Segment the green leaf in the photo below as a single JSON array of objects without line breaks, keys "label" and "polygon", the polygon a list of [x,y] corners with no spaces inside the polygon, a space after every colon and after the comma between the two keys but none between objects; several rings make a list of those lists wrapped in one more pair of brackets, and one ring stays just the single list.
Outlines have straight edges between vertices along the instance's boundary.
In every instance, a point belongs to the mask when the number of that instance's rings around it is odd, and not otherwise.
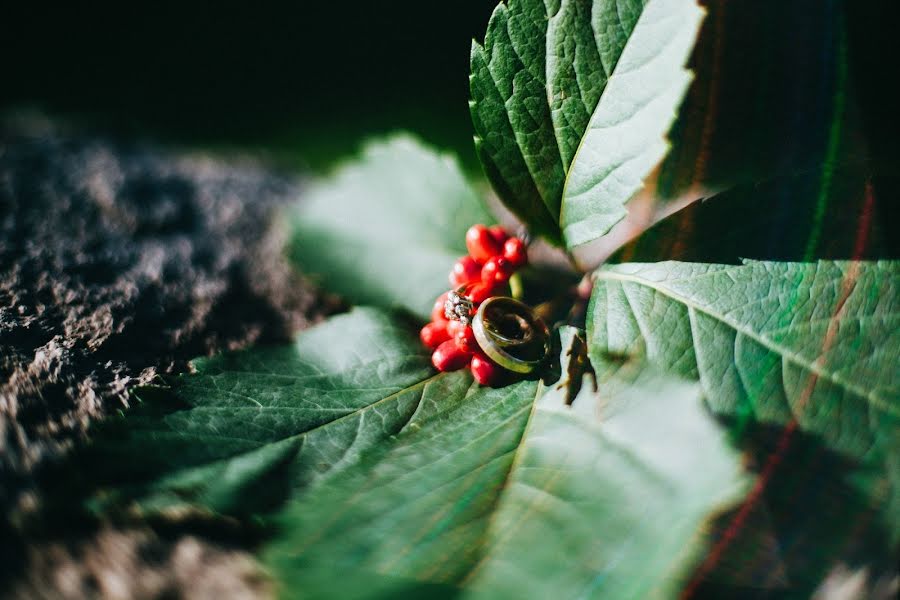
[{"label": "green leaf", "polygon": [[137,393],[146,403],[97,434],[88,460],[105,494],[101,496],[107,504],[119,505],[127,501],[143,513],[203,510],[225,513],[246,513],[262,510],[357,460],[360,455],[402,430],[423,402],[445,386],[431,368],[428,353],[415,336],[375,309],[356,309],[302,333],[293,345],[251,350],[194,361],[196,373],[173,379],[170,390],[146,389]]},{"label": "green leaf", "polygon": [[343,166],[329,179],[314,186],[301,201],[291,221],[291,257],[304,272],[315,276],[326,289],[338,293],[352,302],[390,308],[403,308],[426,320],[435,299],[449,288],[447,274],[455,259],[466,254],[465,233],[472,224],[493,222],[477,195],[467,182],[455,161],[426,147],[409,137],[397,136],[385,141],[371,143],[364,148],[361,159]]},{"label": "green leaf", "polygon": [[[879,468],[878,480],[866,483],[869,490],[890,489],[887,500],[883,491],[875,493],[897,513],[900,484],[900,383],[897,376],[897,349],[900,345],[900,298],[897,287],[900,261],[821,261],[810,263],[747,261],[742,266],[672,262],[618,265],[599,270],[588,318],[589,349],[593,358],[609,353],[646,355],[650,361],[678,374],[699,380],[712,411],[732,417],[739,428],[754,422],[795,427],[821,437],[831,449]],[[892,516],[892,528],[897,531],[900,525]]]},{"label": "green leaf", "polygon": [[641,187],[643,179],[664,155],[668,145],[663,141],[691,78],[684,66],[704,13],[693,0],[561,0],[549,4],[539,0],[512,0],[497,7],[489,22],[483,45],[473,44],[470,61],[471,112],[476,132],[476,148],[488,176],[502,200],[535,231],[557,244],[563,238],[568,249],[600,237],[625,215],[624,203]]},{"label": "green leaf", "polygon": [[[551,387],[526,381],[498,390],[467,386],[468,377],[452,373],[442,380],[447,392],[420,406],[419,412],[395,440],[288,506],[279,520],[281,533],[265,554],[283,587],[282,595],[293,597],[341,596],[362,598],[419,591],[424,582],[490,598],[549,597],[669,597],[679,589],[706,547],[701,532],[706,520],[741,496],[746,487],[737,458],[701,405],[697,386],[665,378],[634,366],[603,380],[604,404],[587,383],[572,405],[567,405],[567,381]],[[564,329],[564,347],[571,347],[575,331]]]}]

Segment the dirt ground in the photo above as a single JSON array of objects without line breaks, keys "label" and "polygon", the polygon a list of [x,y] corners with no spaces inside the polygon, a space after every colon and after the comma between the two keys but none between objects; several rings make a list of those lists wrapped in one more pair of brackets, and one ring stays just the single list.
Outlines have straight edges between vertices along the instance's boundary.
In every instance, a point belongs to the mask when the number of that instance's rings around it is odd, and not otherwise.
[{"label": "dirt ground", "polygon": [[302,182],[270,171],[248,160],[221,161],[60,132],[60,128],[39,122],[5,127],[0,132],[0,501],[5,519],[0,524],[0,550],[9,582],[0,586],[11,597],[83,598],[210,597],[228,589],[228,597],[266,595],[267,583],[250,557],[228,543],[191,534],[161,536],[145,527],[117,528],[108,524],[84,533],[60,532],[59,539],[29,540],[16,525],[41,507],[39,475],[82,439],[91,423],[129,405],[129,390],[160,375],[186,371],[190,358],[259,343],[283,341],[323,314],[323,305],[285,261],[282,252],[284,236],[276,217],[279,208],[300,198]]}]

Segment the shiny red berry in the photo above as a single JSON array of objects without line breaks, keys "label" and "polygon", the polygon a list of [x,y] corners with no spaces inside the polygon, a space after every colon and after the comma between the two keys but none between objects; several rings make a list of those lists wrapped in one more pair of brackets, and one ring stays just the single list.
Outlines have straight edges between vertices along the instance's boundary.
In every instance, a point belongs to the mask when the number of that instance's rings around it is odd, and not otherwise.
[{"label": "shiny red berry", "polygon": [[501,254],[502,246],[491,234],[488,228],[483,225],[474,225],[467,231],[466,238],[466,245],[471,257],[477,261],[483,263],[492,257]]},{"label": "shiny red berry", "polygon": [[475,380],[480,384],[484,386],[495,386],[502,382],[505,374],[504,369],[492,361],[485,355],[478,353],[472,357],[470,365],[470,370]]},{"label": "shiny red berry", "polygon": [[443,372],[459,370],[469,364],[471,358],[471,354],[459,348],[454,340],[448,340],[439,345],[432,355],[432,362],[436,369]]},{"label": "shiny red berry", "polygon": [[450,338],[454,338],[458,335],[464,331],[467,326],[460,321],[453,320],[448,322],[447,329],[448,335]]},{"label": "shiny red berry", "polygon": [[453,338],[459,347],[464,350],[471,353],[480,352],[480,349],[471,326],[466,326],[463,328],[458,330],[453,334]]},{"label": "shiny red berry", "polygon": [[442,321],[436,321],[426,324],[420,331],[420,338],[424,345],[429,348],[434,349],[452,337],[448,330],[448,322],[444,320]]},{"label": "shiny red berry", "polygon": [[483,283],[476,284],[467,289],[465,296],[470,300],[477,305],[496,294],[497,285],[481,282]]},{"label": "shiny red berry", "polygon": [[527,262],[527,253],[525,244],[520,238],[512,237],[505,241],[503,252],[503,256],[513,267],[517,268],[523,265]]},{"label": "shiny red berry", "polygon": [[431,315],[432,321],[436,321],[447,320],[445,314],[445,304],[449,293],[445,293],[436,299],[433,307]]},{"label": "shiny red berry", "polygon": [[481,281],[486,284],[503,283],[509,280],[514,271],[512,264],[502,256],[495,256],[488,260],[481,269]]},{"label": "shiny red berry", "polygon": [[481,266],[476,260],[469,256],[465,256],[457,260],[453,267],[449,278],[451,286],[455,288],[480,280],[481,272]]},{"label": "shiny red berry", "polygon": [[491,235],[500,246],[502,248],[504,244],[510,236],[501,225],[495,225],[488,228],[488,230]]}]

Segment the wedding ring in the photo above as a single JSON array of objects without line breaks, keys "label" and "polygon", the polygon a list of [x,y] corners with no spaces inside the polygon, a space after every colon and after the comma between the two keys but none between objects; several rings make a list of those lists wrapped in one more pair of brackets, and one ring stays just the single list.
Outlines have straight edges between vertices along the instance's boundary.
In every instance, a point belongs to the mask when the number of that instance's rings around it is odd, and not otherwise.
[{"label": "wedding ring", "polygon": [[496,296],[484,301],[480,306],[474,318],[472,325],[476,340],[483,351],[497,364],[511,371],[519,373],[531,373],[542,363],[549,350],[550,335],[546,325],[527,305],[512,298]]}]

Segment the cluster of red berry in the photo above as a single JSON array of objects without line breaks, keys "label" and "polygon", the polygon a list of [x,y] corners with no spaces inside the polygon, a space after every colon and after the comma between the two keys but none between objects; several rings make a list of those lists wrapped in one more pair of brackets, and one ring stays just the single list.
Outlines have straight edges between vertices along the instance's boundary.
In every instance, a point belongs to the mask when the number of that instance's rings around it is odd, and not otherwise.
[{"label": "cluster of red berry", "polygon": [[[474,378],[482,385],[498,385],[503,380],[506,370],[488,357],[478,345],[471,324],[471,319],[478,307],[484,300],[500,294],[508,285],[509,278],[527,262],[526,245],[519,237],[510,236],[501,226],[474,225],[466,233],[466,246],[470,254],[457,260],[449,276],[450,283],[453,289],[438,298],[432,312],[432,321],[423,327],[420,333],[421,341],[433,350],[432,363],[439,371],[452,371],[469,367]],[[456,291],[471,303],[471,311],[460,320],[448,318],[454,316],[447,309],[448,297]]]}]

